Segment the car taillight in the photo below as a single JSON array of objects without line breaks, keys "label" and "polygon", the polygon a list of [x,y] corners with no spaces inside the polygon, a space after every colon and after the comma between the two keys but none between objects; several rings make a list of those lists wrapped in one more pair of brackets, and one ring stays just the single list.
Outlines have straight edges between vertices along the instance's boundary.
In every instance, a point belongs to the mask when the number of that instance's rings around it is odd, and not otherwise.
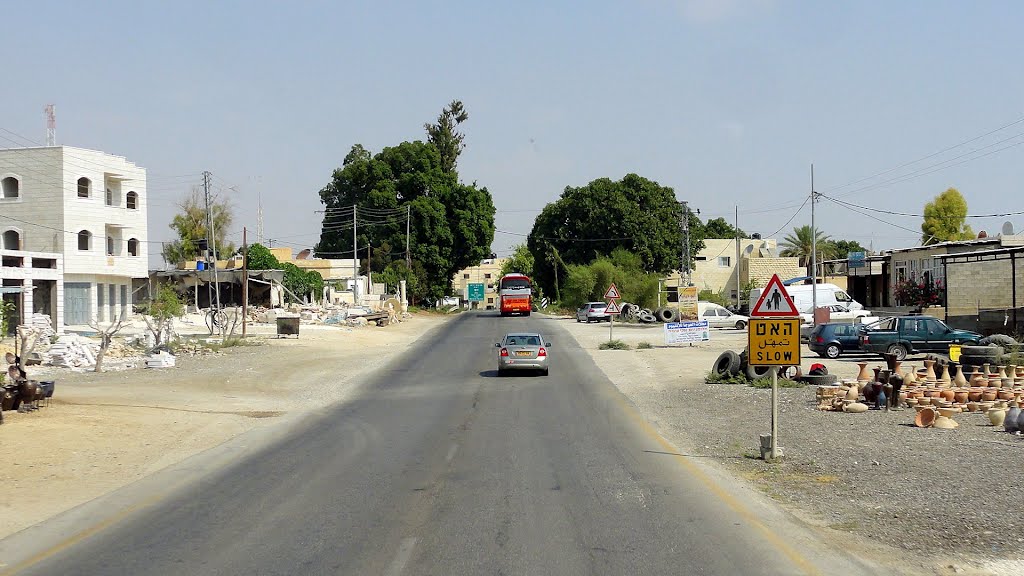
[{"label": "car taillight", "polygon": [[546,357],[546,351],[544,347],[539,348],[538,357]]},{"label": "car taillight", "polygon": [[862,335],[861,339],[862,343],[867,344],[869,341],[869,336],[865,335]]},{"label": "car taillight", "polygon": [[500,351],[500,356],[504,357],[508,357],[509,355],[507,348],[502,348]]},{"label": "car taillight", "polygon": [[824,341],[823,337],[819,336],[816,337],[816,342],[820,344],[824,342]]}]

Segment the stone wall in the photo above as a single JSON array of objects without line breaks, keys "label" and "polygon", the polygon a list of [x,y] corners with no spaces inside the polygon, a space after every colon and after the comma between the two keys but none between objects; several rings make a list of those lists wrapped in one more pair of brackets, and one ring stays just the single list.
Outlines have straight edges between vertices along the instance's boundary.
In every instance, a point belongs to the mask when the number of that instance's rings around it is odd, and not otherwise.
[{"label": "stone wall", "polygon": [[760,288],[766,286],[773,274],[778,274],[782,280],[806,275],[806,269],[799,265],[799,259],[795,257],[776,257],[772,258],[759,258],[745,259],[744,264],[746,268],[743,274],[745,281],[753,280]]},{"label": "stone wall", "polygon": [[[1013,277],[1010,259],[948,264],[946,272],[947,288],[947,312],[951,325],[988,333],[995,332],[1020,332],[1020,325],[1024,323],[1024,255],[1017,258],[1017,276]],[[1013,283],[1016,283],[1016,302],[1018,310],[1018,327],[1013,327]]]}]

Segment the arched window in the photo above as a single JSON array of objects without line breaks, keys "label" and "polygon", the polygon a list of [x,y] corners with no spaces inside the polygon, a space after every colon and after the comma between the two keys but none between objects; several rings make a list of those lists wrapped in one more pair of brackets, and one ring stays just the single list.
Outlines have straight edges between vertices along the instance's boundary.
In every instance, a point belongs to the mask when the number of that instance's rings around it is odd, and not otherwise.
[{"label": "arched window", "polygon": [[0,196],[4,199],[14,199],[20,197],[20,183],[18,179],[12,176],[8,176],[0,180]]},{"label": "arched window", "polygon": [[130,256],[138,256],[139,240],[132,238],[128,240],[128,252]]},{"label": "arched window", "polygon": [[113,236],[106,236],[106,254],[109,256],[113,256],[115,253],[115,242]]},{"label": "arched window", "polygon": [[87,230],[83,230],[78,233],[78,250],[83,251],[87,251],[91,249],[91,240],[92,234]]},{"label": "arched window", "polygon": [[134,210],[138,208],[138,194],[134,191],[128,191],[126,198],[126,205],[128,209]]},{"label": "arched window", "polygon": [[21,237],[19,231],[13,229],[9,229],[3,232],[2,237],[0,237],[0,248],[7,250],[22,250]]},{"label": "arched window", "polygon": [[89,198],[91,193],[91,182],[88,178],[84,177],[80,177],[77,182],[77,194],[79,198]]}]

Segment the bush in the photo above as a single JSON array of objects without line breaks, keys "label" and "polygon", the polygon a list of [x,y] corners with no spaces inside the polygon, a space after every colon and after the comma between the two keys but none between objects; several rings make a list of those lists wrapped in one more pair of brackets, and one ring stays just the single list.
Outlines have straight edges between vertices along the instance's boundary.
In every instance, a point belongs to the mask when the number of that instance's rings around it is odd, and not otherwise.
[{"label": "bush", "polygon": [[[779,388],[801,388],[806,387],[806,383],[802,381],[783,379],[779,379],[778,384]],[[762,378],[749,382],[749,386],[760,389],[770,389],[772,386],[772,380],[769,376],[768,378]]]},{"label": "bush", "polygon": [[653,345],[649,342],[645,341],[641,341],[637,346],[637,349],[652,349]]},{"label": "bush", "polygon": [[599,346],[599,350],[629,350],[630,346],[624,342],[616,339],[617,340],[611,340],[607,342],[602,342]]},{"label": "bush", "polygon": [[698,293],[698,301],[704,301],[726,306],[730,304],[729,300],[724,296],[724,291],[716,293],[710,290],[703,290]]}]

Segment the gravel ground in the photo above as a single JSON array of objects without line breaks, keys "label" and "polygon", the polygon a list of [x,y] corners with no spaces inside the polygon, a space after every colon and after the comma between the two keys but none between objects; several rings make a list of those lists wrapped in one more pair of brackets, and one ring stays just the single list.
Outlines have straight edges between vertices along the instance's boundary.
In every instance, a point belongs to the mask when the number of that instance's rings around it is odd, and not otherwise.
[{"label": "gravel ground", "polygon": [[[785,462],[770,464],[759,459],[758,436],[770,431],[770,390],[759,390],[745,385],[707,384],[704,377],[723,349],[743,350],[746,332],[714,330],[711,342],[690,347],[619,351],[597,351],[597,344],[608,337],[607,325],[600,327],[564,323],[615,383],[672,442],[691,455],[710,458],[749,481],[809,523],[853,535],[882,553],[903,558],[910,573],[1018,573],[1024,549],[1024,515],[1017,511],[1024,497],[1015,473],[1024,467],[1024,438],[992,427],[981,412],[956,415],[960,427],[954,430],[920,429],[913,426],[914,410],[854,414],[818,411],[814,387],[780,389],[780,444],[785,450]],[[847,357],[834,361],[822,360],[804,348],[803,368],[820,361],[841,378],[856,377],[858,359],[870,361],[869,366],[885,365],[880,356]],[[616,327],[615,337],[634,345],[641,341],[661,343],[661,332],[655,329]],[[912,357],[906,364],[921,366],[920,357]]]}]

